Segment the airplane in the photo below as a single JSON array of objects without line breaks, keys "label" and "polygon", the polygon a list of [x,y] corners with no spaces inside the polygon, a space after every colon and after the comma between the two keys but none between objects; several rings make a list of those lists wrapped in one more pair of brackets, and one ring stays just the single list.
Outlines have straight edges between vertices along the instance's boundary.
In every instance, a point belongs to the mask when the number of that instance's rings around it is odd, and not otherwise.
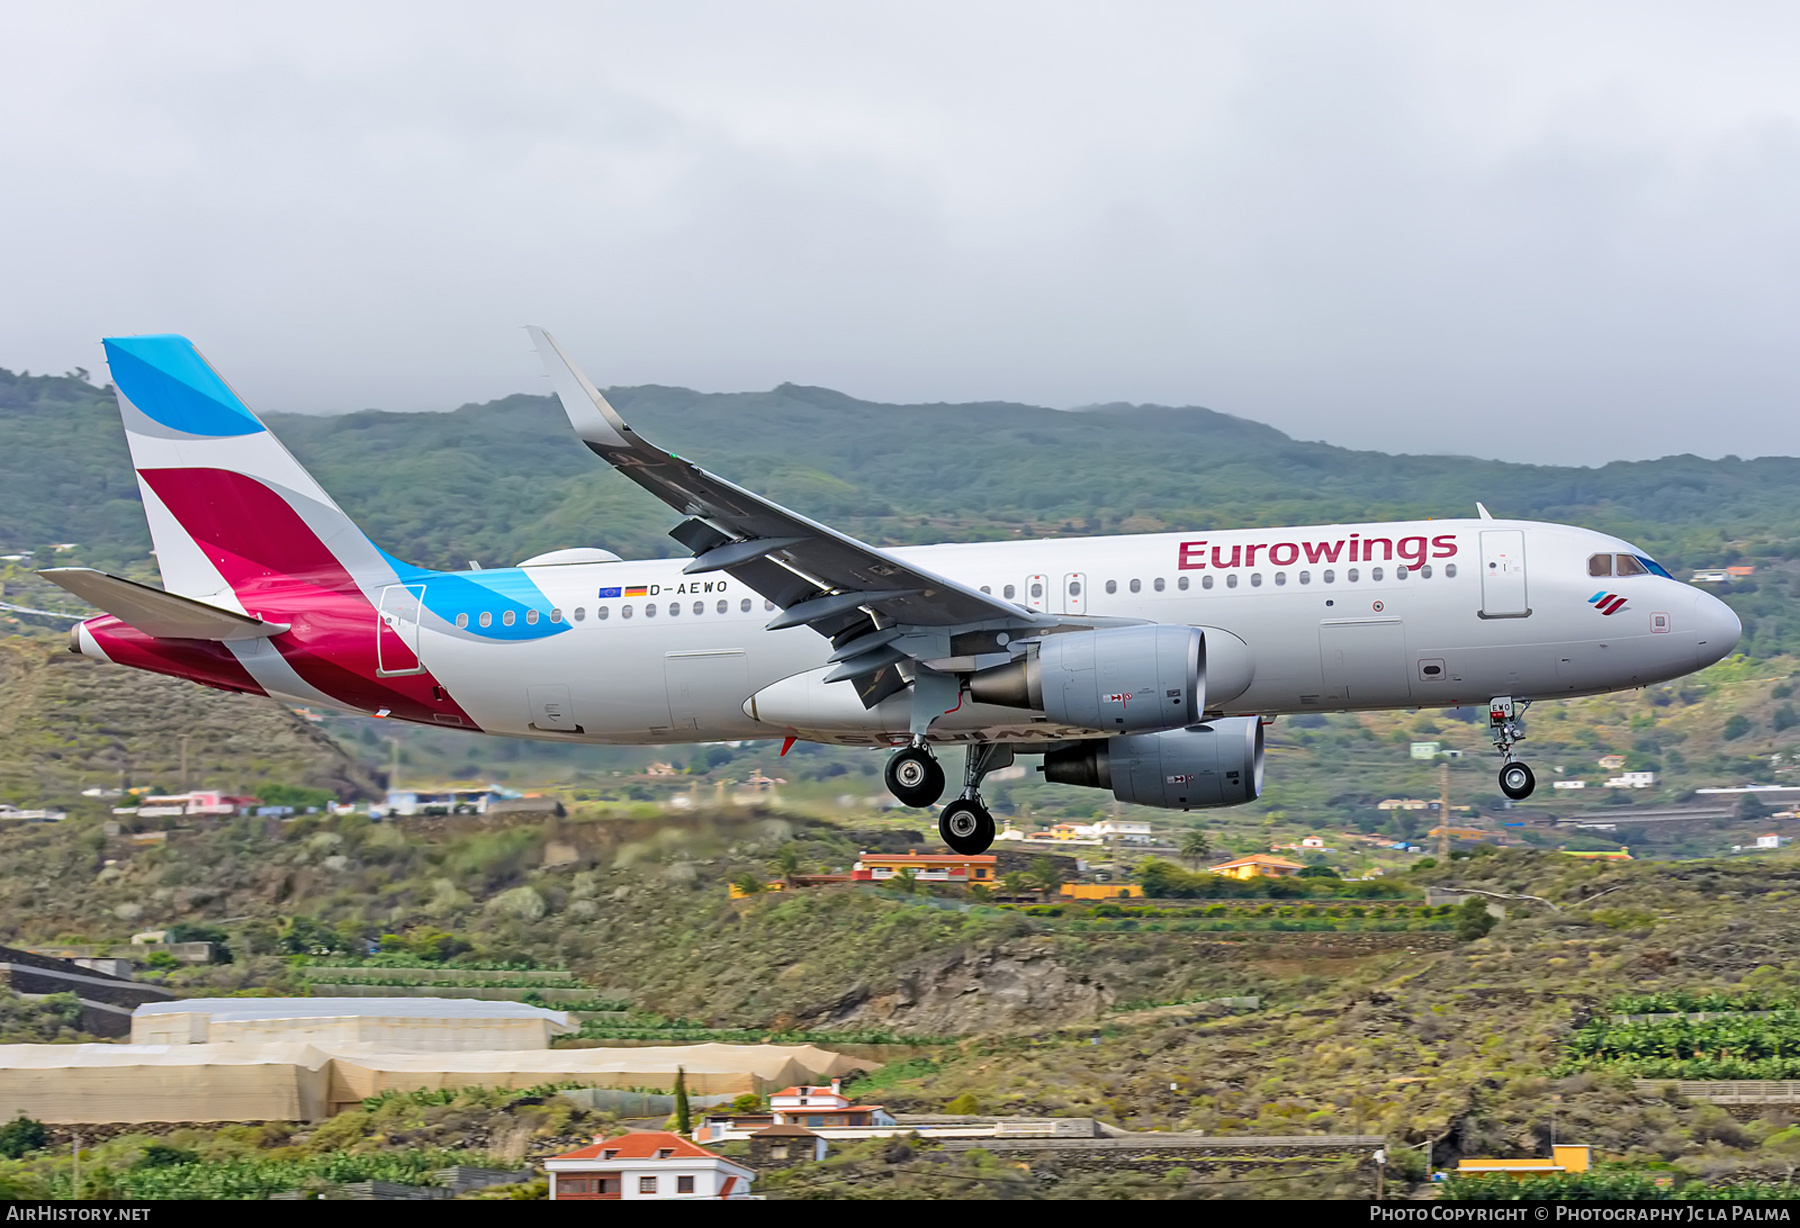
[{"label": "airplane", "polygon": [[105,612],[71,629],[71,652],[229,690],[451,729],[579,743],[650,744],[761,739],[891,747],[884,783],[904,806],[930,808],[947,789],[936,746],[965,745],[962,790],[939,812],[939,836],[956,853],[981,853],[996,835],[980,790],[987,774],[1037,753],[1048,781],[1107,790],[1120,801],[1181,811],[1245,804],[1263,793],[1265,725],[1287,713],[1486,706],[1502,792],[1518,800],[1534,791],[1534,772],[1515,752],[1531,702],[1643,687],[1706,667],[1734,649],[1742,626],[1723,601],[1680,582],[1632,543],[1580,527],[1491,517],[1465,518],[877,548],[783,507],[650,443],[628,425],[547,332],[528,330],[577,438],[682,517],[669,534],[690,557],[627,561],[593,546],[551,551],[506,568],[435,571],[401,562],[365,536],[183,336],[121,336],[104,342],[164,588],[77,567],[39,573]]}]

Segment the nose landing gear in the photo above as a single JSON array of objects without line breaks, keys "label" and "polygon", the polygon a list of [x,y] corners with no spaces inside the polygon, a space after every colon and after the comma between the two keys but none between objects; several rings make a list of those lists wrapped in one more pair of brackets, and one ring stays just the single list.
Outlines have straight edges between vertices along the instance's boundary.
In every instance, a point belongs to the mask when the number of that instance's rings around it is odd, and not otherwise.
[{"label": "nose landing gear", "polygon": [[1528,765],[1514,758],[1513,747],[1525,737],[1521,721],[1530,704],[1530,700],[1515,700],[1509,696],[1492,698],[1489,705],[1490,732],[1497,750],[1504,760],[1498,777],[1500,789],[1505,796],[1516,801],[1529,797],[1535,789],[1535,777]]}]

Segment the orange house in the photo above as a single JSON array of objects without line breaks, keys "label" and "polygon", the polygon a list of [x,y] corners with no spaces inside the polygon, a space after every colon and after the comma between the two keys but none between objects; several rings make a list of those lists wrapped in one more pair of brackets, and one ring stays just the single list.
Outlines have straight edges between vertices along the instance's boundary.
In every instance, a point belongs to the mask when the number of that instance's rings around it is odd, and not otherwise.
[{"label": "orange house", "polygon": [[1241,880],[1245,880],[1259,876],[1278,877],[1292,877],[1304,868],[1301,864],[1268,855],[1257,854],[1209,867],[1211,873]]},{"label": "orange house", "polygon": [[997,857],[993,855],[921,854],[909,851],[905,854],[886,854],[863,852],[853,867],[852,880],[881,882],[901,877],[909,870],[919,882],[944,882],[966,885],[991,885],[997,878]]}]

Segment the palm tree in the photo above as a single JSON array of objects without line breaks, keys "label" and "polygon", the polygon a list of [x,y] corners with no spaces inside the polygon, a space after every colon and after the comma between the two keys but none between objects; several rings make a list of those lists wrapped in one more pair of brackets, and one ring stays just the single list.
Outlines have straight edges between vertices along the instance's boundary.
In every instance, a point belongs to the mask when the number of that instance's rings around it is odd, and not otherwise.
[{"label": "palm tree", "polygon": [[1030,881],[1025,873],[1018,871],[1011,871],[1000,877],[1001,886],[1009,897],[1017,897],[1025,895],[1030,888]]},{"label": "palm tree", "polygon": [[791,886],[793,877],[800,872],[802,861],[798,850],[792,842],[781,845],[772,859],[772,864],[776,872]]},{"label": "palm tree", "polygon": [[1047,856],[1041,856],[1034,860],[1028,872],[1030,881],[1042,894],[1056,891],[1063,881],[1063,871],[1054,859]]},{"label": "palm tree", "polygon": [[1196,827],[1189,830],[1183,837],[1180,848],[1180,856],[1189,863],[1190,867],[1197,870],[1201,863],[1209,859],[1212,853],[1209,834],[1201,828]]}]

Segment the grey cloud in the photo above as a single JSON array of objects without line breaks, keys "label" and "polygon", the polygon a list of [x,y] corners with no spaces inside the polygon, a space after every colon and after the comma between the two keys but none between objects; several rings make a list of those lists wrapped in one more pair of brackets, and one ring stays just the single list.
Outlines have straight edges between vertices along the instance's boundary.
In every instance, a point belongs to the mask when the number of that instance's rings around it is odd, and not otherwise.
[{"label": "grey cloud", "polygon": [[10,171],[0,198],[0,365],[99,369],[96,337],[110,332],[185,331],[256,405],[273,409],[435,408],[541,386],[518,324],[550,326],[600,381],[746,389],[794,379],[883,400],[1010,399],[1065,406],[1125,400],[1204,404],[1335,443],[1585,463],[1674,452],[1800,453],[1793,337],[1800,297],[1800,86],[1787,67],[1800,17],[1779,6],[1519,5],[1500,11],[1441,5],[1073,6],[1019,5],[309,6],[305,13],[181,3],[0,14],[0,158]]}]

